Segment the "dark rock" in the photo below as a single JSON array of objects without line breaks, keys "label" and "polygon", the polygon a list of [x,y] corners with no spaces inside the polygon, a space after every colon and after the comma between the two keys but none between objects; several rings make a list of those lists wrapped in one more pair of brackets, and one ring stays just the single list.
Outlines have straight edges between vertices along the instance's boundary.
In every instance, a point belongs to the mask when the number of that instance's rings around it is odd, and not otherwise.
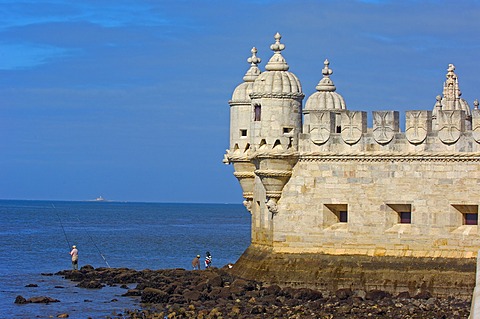
[{"label": "dark rock", "polygon": [[200,300],[201,296],[201,294],[200,292],[195,290],[193,291],[186,290],[183,294],[183,296],[187,301],[188,302],[192,301],[196,301]]},{"label": "dark rock", "polygon": [[165,303],[169,301],[169,295],[165,292],[161,290],[153,288],[145,288],[141,294],[141,298],[142,302],[147,303]]},{"label": "dark rock", "polygon": [[50,297],[44,296],[37,296],[39,297],[34,297],[27,299],[27,302],[32,303],[44,303],[46,304],[55,302],[59,302],[59,300]]},{"label": "dark rock", "polygon": [[57,285],[58,286],[54,286],[54,288],[62,289],[65,287],[61,286]]},{"label": "dark rock", "polygon": [[396,298],[399,299],[410,299],[411,297],[408,291],[404,291],[406,292],[400,292],[397,296]]},{"label": "dark rock", "polygon": [[267,287],[266,286],[265,290],[264,290],[266,294],[274,295],[278,295],[282,289],[277,285],[271,285]]},{"label": "dark rock", "polygon": [[96,280],[85,280],[83,281],[82,281],[78,284],[75,286],[82,288],[95,289],[99,289],[104,287],[104,286],[100,281]]},{"label": "dark rock", "polygon": [[24,287],[38,287],[38,285],[36,284],[28,284]]},{"label": "dark rock", "polygon": [[94,269],[94,267],[90,265],[85,265],[81,267],[80,270],[81,271],[93,271]]},{"label": "dark rock", "polygon": [[23,296],[19,295],[18,295],[15,300],[14,303],[19,304],[24,304],[28,303],[26,299]]},{"label": "dark rock", "polygon": [[130,289],[125,293],[121,295],[124,296],[140,296],[142,295],[142,291],[137,289]]},{"label": "dark rock", "polygon": [[221,276],[217,275],[213,277],[208,279],[206,283],[213,287],[221,287],[223,283]]},{"label": "dark rock", "polygon": [[365,298],[367,300],[380,300],[386,298],[391,298],[391,294],[387,292],[379,290],[372,290],[368,292],[367,291]]},{"label": "dark rock", "polygon": [[41,273],[42,276],[53,276],[53,273]]},{"label": "dark rock", "polygon": [[352,290],[348,288],[342,288],[344,289],[340,289],[335,292],[335,296],[339,299],[341,300],[345,300],[352,296],[353,294]]},{"label": "dark rock", "polygon": [[123,284],[120,286],[120,288],[125,289],[129,289],[129,287],[127,285]]},{"label": "dark rock", "polygon": [[431,298],[432,296],[432,294],[430,292],[426,291],[422,291],[420,292],[413,297],[416,299],[426,299],[424,300]]}]

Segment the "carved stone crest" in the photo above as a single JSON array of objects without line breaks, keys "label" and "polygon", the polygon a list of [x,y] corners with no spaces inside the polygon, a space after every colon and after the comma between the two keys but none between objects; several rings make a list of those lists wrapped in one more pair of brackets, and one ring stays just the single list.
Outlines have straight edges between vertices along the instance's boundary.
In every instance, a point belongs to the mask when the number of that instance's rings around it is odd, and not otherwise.
[{"label": "carved stone crest", "polygon": [[456,142],[459,138],[461,134],[465,129],[465,112],[462,110],[442,110],[437,112],[438,130],[438,136],[441,141],[446,144],[451,144]]},{"label": "carved stone crest", "polygon": [[313,112],[312,110],[309,114],[310,118],[310,137],[313,143],[318,144],[322,144],[328,141],[330,135],[333,130],[334,122],[334,118],[335,114],[329,111],[319,111]]},{"label": "carved stone crest", "polygon": [[366,112],[358,111],[347,111],[341,113],[341,121],[342,125],[341,132],[341,136],[345,143],[350,144],[354,144],[358,142],[362,136],[367,130],[367,116]]},{"label": "carved stone crest", "polygon": [[398,111],[373,111],[373,136],[376,141],[381,144],[385,144],[390,142],[399,130],[399,115]]},{"label": "carved stone crest", "polygon": [[406,137],[410,143],[414,144],[418,144],[423,142],[431,131],[432,127],[432,121],[431,123],[432,115],[432,111],[406,111],[406,126],[405,131]]},{"label": "carved stone crest", "polygon": [[480,143],[480,110],[478,109],[474,109],[472,112],[472,135],[475,140],[476,141]]}]

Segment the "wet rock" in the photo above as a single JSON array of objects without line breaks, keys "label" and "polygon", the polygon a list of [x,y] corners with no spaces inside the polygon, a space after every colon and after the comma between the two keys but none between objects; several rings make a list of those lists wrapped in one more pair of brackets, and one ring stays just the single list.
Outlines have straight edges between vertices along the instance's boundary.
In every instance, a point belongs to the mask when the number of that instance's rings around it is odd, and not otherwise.
[{"label": "wet rock", "polygon": [[345,300],[352,296],[353,293],[351,289],[340,289],[336,291],[335,294],[336,297],[341,300]]},{"label": "wet rock", "polygon": [[58,300],[50,297],[44,296],[40,296],[36,297],[32,297],[28,299],[27,300],[28,303],[42,303],[49,304],[47,303],[61,302]]},{"label": "wet rock", "polygon": [[67,318],[70,316],[66,313],[62,313],[64,314],[60,314],[56,317],[59,318]]},{"label": "wet rock", "polygon": [[96,289],[100,289],[104,287],[104,286],[100,281],[96,280],[85,280],[83,281],[82,281],[78,284],[76,286],[81,288]]},{"label": "wet rock", "polygon": [[36,284],[28,284],[24,287],[38,287],[38,285]]},{"label": "wet rock", "polygon": [[164,303],[168,302],[169,298],[169,295],[165,292],[161,290],[153,288],[145,288],[141,294],[141,298],[142,302],[147,303]]},{"label": "wet rock", "polygon": [[24,296],[18,295],[15,300],[14,303],[17,304],[24,304],[28,303],[26,299],[23,297]]}]

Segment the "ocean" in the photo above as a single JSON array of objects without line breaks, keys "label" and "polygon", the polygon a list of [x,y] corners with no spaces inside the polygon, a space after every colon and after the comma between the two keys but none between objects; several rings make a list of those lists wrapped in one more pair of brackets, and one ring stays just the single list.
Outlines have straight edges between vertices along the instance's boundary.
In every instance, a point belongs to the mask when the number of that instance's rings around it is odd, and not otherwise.
[{"label": "ocean", "polygon": [[[235,262],[250,244],[250,214],[242,204],[192,204],[101,202],[34,201],[0,200],[0,318],[56,318],[59,314],[68,313],[70,318],[103,318],[128,308],[140,307],[138,298],[120,296],[127,291],[119,287],[107,287],[100,289],[87,289],[75,287],[75,283],[65,280],[59,276],[45,275],[71,268],[70,251],[73,244],[79,249],[79,267],[89,264],[95,267],[124,267],[138,270],[149,269],[181,268],[190,269],[192,259],[198,254],[204,257],[207,250],[213,256],[213,266],[219,267]],[[60,300],[56,303],[18,305],[13,302],[18,295],[25,297],[46,296]],[[25,287],[28,285],[37,285],[37,287]]]}]

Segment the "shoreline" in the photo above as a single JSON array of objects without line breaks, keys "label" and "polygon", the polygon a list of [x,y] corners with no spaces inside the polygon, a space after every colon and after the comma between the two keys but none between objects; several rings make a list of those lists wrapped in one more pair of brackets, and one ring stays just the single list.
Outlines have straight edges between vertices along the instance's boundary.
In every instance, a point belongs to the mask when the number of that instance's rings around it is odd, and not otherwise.
[{"label": "shoreline", "polygon": [[414,296],[404,293],[394,296],[385,291],[375,290],[370,291],[343,289],[327,294],[312,289],[283,287],[241,278],[234,275],[228,267],[203,270],[168,269],[154,270],[147,269],[139,271],[126,268],[95,268],[87,265],[78,271],[66,270],[55,273],[65,279],[77,282],[77,286],[87,289],[100,289],[106,286],[120,286],[127,291],[121,297],[140,297],[141,307],[134,309],[127,309],[121,314],[114,315],[110,318],[290,318],[318,318],[327,319],[340,318],[351,319],[378,318],[405,319],[409,318],[436,319],[440,318],[457,319],[467,319],[470,311],[470,301],[453,298],[434,298],[428,293],[420,293]]}]

